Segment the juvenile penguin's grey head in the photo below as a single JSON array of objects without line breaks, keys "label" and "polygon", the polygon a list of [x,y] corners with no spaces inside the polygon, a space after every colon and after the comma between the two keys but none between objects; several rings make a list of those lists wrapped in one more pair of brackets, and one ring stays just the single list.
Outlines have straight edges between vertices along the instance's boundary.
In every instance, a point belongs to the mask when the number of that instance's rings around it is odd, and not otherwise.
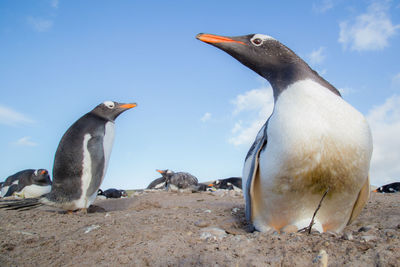
[{"label": "juvenile penguin's grey head", "polygon": [[273,87],[275,100],[279,94],[291,84],[299,80],[303,80],[309,78],[321,83],[336,94],[340,95],[336,89],[322,78],[314,71],[299,57],[291,50],[277,40],[267,35],[259,34],[251,34],[242,36],[228,37],[201,33],[195,37],[199,40],[212,45],[226,52],[243,64],[268,80]]},{"label": "juvenile penguin's grey head", "polygon": [[92,113],[97,115],[98,116],[110,121],[114,121],[120,114],[127,110],[137,106],[137,104],[135,103],[120,103],[112,101],[105,101],[94,108],[91,112]]}]

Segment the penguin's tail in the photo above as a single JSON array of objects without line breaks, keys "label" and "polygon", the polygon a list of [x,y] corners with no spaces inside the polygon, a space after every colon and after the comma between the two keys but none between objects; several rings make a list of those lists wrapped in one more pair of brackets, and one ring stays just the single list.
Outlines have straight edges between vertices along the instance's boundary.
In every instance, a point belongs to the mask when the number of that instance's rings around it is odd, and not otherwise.
[{"label": "penguin's tail", "polygon": [[29,210],[44,204],[40,203],[38,198],[27,198],[25,199],[18,199],[4,200],[0,200],[0,209],[15,210],[23,211],[25,210]]}]

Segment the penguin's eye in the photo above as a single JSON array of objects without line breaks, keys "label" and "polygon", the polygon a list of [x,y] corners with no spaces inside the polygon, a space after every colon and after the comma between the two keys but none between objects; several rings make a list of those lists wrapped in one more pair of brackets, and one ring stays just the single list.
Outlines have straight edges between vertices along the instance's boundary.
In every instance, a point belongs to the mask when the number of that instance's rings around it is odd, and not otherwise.
[{"label": "penguin's eye", "polygon": [[105,101],[104,104],[107,108],[112,109],[116,106],[115,105],[114,102],[110,101]]},{"label": "penguin's eye", "polygon": [[263,40],[259,38],[254,38],[256,39],[252,39],[251,41],[254,45],[259,46],[263,43]]}]

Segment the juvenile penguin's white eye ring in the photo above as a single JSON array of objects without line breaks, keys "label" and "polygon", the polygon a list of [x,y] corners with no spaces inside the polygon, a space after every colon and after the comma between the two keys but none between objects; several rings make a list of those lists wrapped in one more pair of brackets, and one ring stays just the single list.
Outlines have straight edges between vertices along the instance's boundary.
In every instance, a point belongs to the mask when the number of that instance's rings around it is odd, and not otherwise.
[{"label": "juvenile penguin's white eye ring", "polygon": [[111,101],[105,101],[104,104],[107,108],[113,109],[115,106],[115,104]]},{"label": "juvenile penguin's white eye ring", "polygon": [[262,45],[263,41],[263,40],[259,38],[255,38],[250,41],[255,45],[258,46]]}]

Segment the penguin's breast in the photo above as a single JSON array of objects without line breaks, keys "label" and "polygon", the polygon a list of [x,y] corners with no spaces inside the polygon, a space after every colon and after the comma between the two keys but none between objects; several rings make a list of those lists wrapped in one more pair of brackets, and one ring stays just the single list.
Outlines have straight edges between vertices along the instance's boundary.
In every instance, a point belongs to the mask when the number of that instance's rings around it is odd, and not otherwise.
[{"label": "penguin's breast", "polygon": [[105,162],[105,170],[106,170],[110,157],[114,141],[115,133],[115,125],[114,123],[109,121],[109,122],[106,123],[105,128],[105,132],[103,140],[103,147]]},{"label": "penguin's breast", "polygon": [[276,102],[273,114],[270,119],[267,132],[268,136],[267,148],[260,155],[260,169],[262,173],[262,180],[280,191],[290,191],[307,190],[324,192],[328,186],[335,187],[339,190],[345,187],[359,186],[360,179],[367,179],[369,164],[372,152],[372,139],[369,127],[363,115],[356,110],[345,101],[317,83],[310,80],[306,80],[294,84],[283,91]]}]

